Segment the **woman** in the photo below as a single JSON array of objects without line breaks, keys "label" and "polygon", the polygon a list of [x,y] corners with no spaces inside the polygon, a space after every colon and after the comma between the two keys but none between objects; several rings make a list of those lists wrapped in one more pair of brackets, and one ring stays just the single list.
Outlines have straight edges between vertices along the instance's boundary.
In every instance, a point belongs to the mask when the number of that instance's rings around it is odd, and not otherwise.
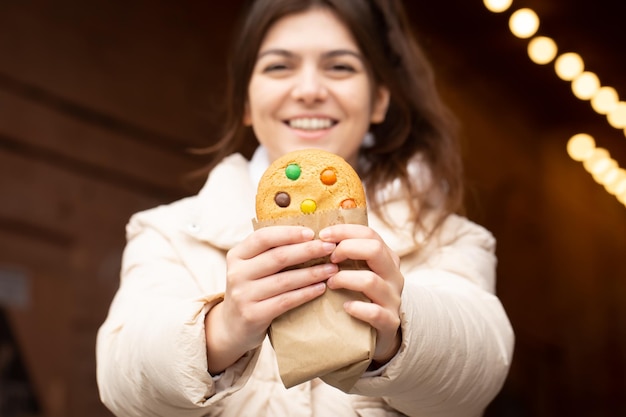
[{"label": "woman", "polygon": [[[462,194],[460,158],[445,111],[438,98],[430,71],[414,40],[398,0],[257,0],[250,5],[232,54],[228,111],[223,138],[214,148],[215,156],[207,182],[198,195],[135,215],[128,224],[121,285],[97,338],[98,380],[102,401],[119,416],[479,416],[497,393],[507,373],[512,353],[513,335],[505,313],[495,294],[494,240],[488,231],[458,215]],[[378,333],[372,365],[348,394],[315,379],[288,390],[280,382],[273,352],[266,339],[267,328],[275,317],[323,294],[326,288],[360,291],[373,302],[345,304],[346,313],[370,324]],[[344,157],[360,174],[367,190],[370,226],[336,225],[321,231],[317,240],[310,229],[277,225],[253,231],[254,197],[259,177],[270,162],[289,151],[309,147],[322,148]],[[347,258],[365,260],[372,271],[338,271],[336,264]],[[286,267],[330,254],[329,264],[285,271]],[[236,152],[253,138],[260,145],[249,162]]]}]

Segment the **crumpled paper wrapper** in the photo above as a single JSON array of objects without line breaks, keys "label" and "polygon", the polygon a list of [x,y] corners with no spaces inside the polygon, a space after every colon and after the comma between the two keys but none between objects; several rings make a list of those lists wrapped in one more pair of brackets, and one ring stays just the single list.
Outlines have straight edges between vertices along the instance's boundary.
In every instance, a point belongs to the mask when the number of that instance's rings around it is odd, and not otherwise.
[{"label": "crumpled paper wrapper", "polygon": [[[327,289],[323,295],[311,301],[285,313],[275,319],[269,329],[269,337],[276,354],[280,376],[285,387],[289,388],[312,379],[319,377],[325,382],[345,392],[349,391],[367,369],[372,359],[376,341],[376,332],[370,325],[352,317],[344,311],[343,305],[346,301],[355,300],[369,301],[363,294],[343,289],[337,290]],[[262,227],[277,225],[296,225],[309,227],[317,233],[327,226],[346,223],[367,225],[367,213],[365,208],[333,210],[264,222],[253,221],[255,230]],[[368,269],[366,262],[349,260],[339,264],[339,269]],[[309,266],[328,262],[328,258],[320,258],[295,267]]]}]

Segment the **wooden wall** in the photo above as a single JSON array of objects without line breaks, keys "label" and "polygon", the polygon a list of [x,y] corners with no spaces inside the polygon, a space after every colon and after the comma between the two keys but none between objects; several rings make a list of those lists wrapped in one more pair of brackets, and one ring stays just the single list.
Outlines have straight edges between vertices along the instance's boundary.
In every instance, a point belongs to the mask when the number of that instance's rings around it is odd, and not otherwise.
[{"label": "wooden wall", "polygon": [[19,1],[0,2],[0,161],[0,269],[22,277],[27,285],[27,301],[5,307],[45,417],[109,416],[99,402],[95,382],[94,342],[97,328],[102,321],[117,285],[125,222],[132,213],[195,192],[199,183],[184,181],[182,177],[201,163],[187,154],[187,148],[207,145],[213,102],[223,84],[216,82],[223,70],[223,48],[230,30],[219,23],[232,21],[232,9],[208,7],[202,2],[186,2],[172,8],[169,2],[137,1],[126,4],[106,1],[80,2],[67,0],[56,2]]},{"label": "wooden wall", "polygon": [[[0,2],[0,173],[0,276],[17,276],[25,289],[26,298],[3,305],[42,408],[41,417],[110,416],[99,403],[95,382],[94,339],[116,288],[126,220],[132,213],[194,192],[200,183],[183,181],[182,176],[202,163],[185,150],[210,143],[216,122],[213,110],[223,88],[224,50],[238,1],[226,5],[197,1],[171,2],[142,0],[122,4],[102,0],[42,2],[28,0]],[[435,60],[444,94],[462,122],[468,174],[470,216],[493,231],[499,241],[499,292],[518,334],[515,361],[505,388],[490,410],[490,415],[540,416],[573,415],[613,416],[626,413],[624,401],[626,366],[626,266],[623,255],[626,244],[626,208],[605,192],[564,151],[570,129],[568,125],[546,127],[530,105],[512,100],[507,85],[498,83],[460,59],[454,44],[432,33],[428,50]]]}]

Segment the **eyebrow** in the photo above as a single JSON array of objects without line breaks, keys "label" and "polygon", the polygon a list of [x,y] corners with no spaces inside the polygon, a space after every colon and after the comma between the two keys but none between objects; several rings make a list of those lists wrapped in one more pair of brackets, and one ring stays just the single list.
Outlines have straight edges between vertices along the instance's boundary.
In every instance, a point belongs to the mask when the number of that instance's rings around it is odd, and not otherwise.
[{"label": "eyebrow", "polygon": [[[362,61],[364,60],[363,56],[359,53],[351,50],[343,49],[336,49],[338,50],[333,50],[323,53],[322,56],[324,58],[331,58],[339,56],[348,55],[353,56]],[[257,60],[265,56],[270,55],[279,55],[288,58],[292,58],[298,55],[288,50],[276,48],[274,49],[270,49],[262,52],[258,54]]]}]

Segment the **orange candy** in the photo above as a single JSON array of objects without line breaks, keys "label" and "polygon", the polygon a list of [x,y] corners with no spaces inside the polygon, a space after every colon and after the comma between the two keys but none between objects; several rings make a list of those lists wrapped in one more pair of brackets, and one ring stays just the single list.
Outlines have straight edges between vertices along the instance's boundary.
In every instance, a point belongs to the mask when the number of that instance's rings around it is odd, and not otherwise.
[{"label": "orange candy", "polygon": [[321,173],[320,178],[321,182],[326,185],[333,185],[337,180],[336,173],[333,169],[329,168],[327,168]]}]

